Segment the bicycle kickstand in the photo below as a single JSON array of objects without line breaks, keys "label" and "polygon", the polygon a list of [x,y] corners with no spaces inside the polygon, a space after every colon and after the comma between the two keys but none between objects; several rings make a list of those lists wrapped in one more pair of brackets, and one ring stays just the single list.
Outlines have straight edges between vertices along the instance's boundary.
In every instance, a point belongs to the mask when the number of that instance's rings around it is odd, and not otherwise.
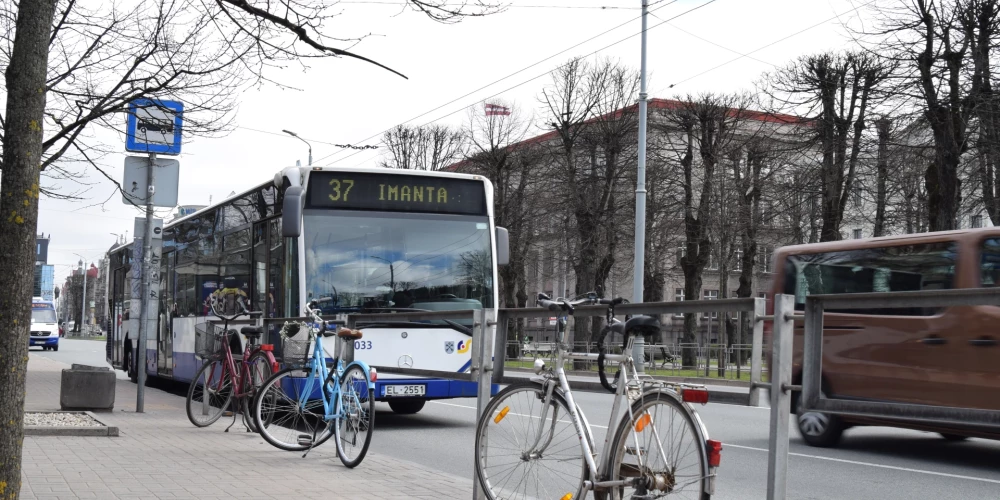
[{"label": "bicycle kickstand", "polygon": [[224,432],[228,433],[230,429],[236,422],[236,416],[239,412],[242,416],[242,411],[232,410],[233,414],[233,420],[231,424],[226,428]]}]

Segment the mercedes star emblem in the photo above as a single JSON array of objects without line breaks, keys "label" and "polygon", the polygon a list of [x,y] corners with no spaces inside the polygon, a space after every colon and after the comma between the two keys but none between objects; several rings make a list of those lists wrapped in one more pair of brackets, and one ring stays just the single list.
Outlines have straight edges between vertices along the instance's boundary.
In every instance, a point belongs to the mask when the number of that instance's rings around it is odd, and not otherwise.
[{"label": "mercedes star emblem", "polygon": [[402,355],[398,360],[398,367],[403,368],[413,368],[413,358],[409,355]]}]

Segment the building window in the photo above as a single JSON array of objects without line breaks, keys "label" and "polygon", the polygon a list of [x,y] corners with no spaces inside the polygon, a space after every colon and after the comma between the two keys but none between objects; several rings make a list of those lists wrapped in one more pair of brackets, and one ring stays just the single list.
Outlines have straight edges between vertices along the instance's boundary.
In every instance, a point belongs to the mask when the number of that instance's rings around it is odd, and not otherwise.
[{"label": "building window", "polygon": [[710,254],[706,269],[711,270],[718,270],[718,261],[713,251],[713,253]]},{"label": "building window", "polygon": [[764,273],[772,273],[772,249],[769,247],[762,247],[759,255],[760,259],[760,264],[761,268]]},{"label": "building window", "polygon": [[682,246],[683,247],[678,247],[676,253],[676,261],[677,267],[681,267],[682,263],[682,259],[686,256],[686,247]]},{"label": "building window", "polygon": [[[719,290],[703,290],[703,300],[717,300],[719,297]],[[712,318],[717,318],[717,312],[712,312],[711,315]],[[708,317],[709,313],[703,313],[703,317]]]},{"label": "building window", "polygon": [[971,228],[980,228],[984,227],[983,224],[983,219],[982,215],[975,215],[971,216]]},{"label": "building window", "polygon": [[[680,302],[685,300],[685,293],[683,287],[675,289],[674,301]],[[675,313],[673,317],[682,317],[685,315],[682,313]]]},{"label": "building window", "polygon": [[863,235],[862,234],[862,229],[857,229],[857,228],[853,230],[853,239],[862,239]]},{"label": "building window", "polygon": [[741,271],[742,269],[743,250],[738,248],[735,252],[735,262],[733,266],[733,271]]}]

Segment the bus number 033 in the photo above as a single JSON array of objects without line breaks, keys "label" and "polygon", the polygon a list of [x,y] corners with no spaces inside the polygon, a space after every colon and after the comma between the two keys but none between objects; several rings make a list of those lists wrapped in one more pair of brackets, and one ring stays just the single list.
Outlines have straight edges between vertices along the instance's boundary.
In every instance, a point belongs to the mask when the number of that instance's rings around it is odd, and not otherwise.
[{"label": "bus number 033", "polygon": [[338,179],[332,179],[329,183],[332,192],[329,196],[330,201],[348,201],[348,196],[350,191],[354,184],[354,180],[346,179],[342,181]]},{"label": "bus number 033", "polygon": [[355,341],[354,344],[354,348],[357,350],[370,350],[373,348],[372,343],[371,341]]}]

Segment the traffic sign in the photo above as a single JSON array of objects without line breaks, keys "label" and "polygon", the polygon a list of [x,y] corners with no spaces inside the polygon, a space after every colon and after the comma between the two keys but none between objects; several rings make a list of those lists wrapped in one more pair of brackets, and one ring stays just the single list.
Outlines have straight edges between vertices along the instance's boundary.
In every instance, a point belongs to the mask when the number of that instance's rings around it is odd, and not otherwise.
[{"label": "traffic sign", "polygon": [[124,178],[122,184],[123,203],[127,205],[136,205],[143,206],[147,204],[148,187],[147,182],[149,164],[153,162],[154,193],[151,200],[152,206],[165,207],[172,207],[177,206],[179,178],[179,161],[173,159],[159,158],[153,160],[145,157],[127,156],[125,160]]},{"label": "traffic sign", "polygon": [[178,155],[181,151],[183,103],[175,101],[164,101],[152,99],[138,99],[129,103],[126,136],[126,150],[132,152]]}]

